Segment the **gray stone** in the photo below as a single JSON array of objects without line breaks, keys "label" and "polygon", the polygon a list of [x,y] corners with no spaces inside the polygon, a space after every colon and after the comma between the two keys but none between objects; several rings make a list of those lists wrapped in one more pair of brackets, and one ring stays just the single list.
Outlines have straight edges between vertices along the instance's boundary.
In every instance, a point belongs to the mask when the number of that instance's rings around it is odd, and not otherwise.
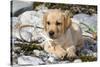
[{"label": "gray stone", "polygon": [[21,40],[24,40],[30,42],[32,41],[32,33],[33,29],[32,31],[33,28],[29,27],[25,27],[27,28],[23,28],[19,33],[19,34],[21,38]]},{"label": "gray stone", "polygon": [[53,57],[49,57],[48,59],[48,63],[49,62],[53,63],[55,60],[55,58]]},{"label": "gray stone", "polygon": [[[25,40],[29,42],[31,41],[38,40],[40,42],[42,42],[44,40],[43,37],[39,34],[42,30],[43,32],[43,26],[42,21],[43,11],[41,10],[39,11],[27,11],[21,14],[18,18],[16,17],[12,17],[13,19],[12,18],[13,26],[12,24],[13,28],[13,39],[16,38],[23,40]],[[31,25],[34,27],[29,27],[31,26],[21,28],[21,30],[18,29],[20,28],[16,28],[16,25],[23,25],[21,26],[27,25]]]},{"label": "gray stone", "polygon": [[20,39],[19,32],[17,31],[19,31],[16,27],[16,25],[20,25],[18,18],[19,17],[12,17],[12,34],[13,40],[15,38],[16,40],[16,38]]},{"label": "gray stone", "polygon": [[21,47],[13,47],[13,51],[20,51],[21,49]]},{"label": "gray stone", "polygon": [[87,24],[87,25],[92,27],[90,28],[94,28],[92,29],[97,30],[97,14],[94,14],[91,16],[87,14],[81,13],[82,14],[77,14],[72,17],[81,23]]},{"label": "gray stone", "polygon": [[40,59],[36,57],[26,56],[22,56],[18,58],[18,64],[21,65],[37,65],[44,64],[44,62]]},{"label": "gray stone", "polygon": [[[27,2],[23,1],[13,0],[12,4],[13,3],[12,7],[13,9],[12,14],[13,12],[13,14],[19,10],[23,8],[30,7],[34,6],[33,5],[33,2],[28,2],[30,1]],[[19,8],[19,6],[20,6],[20,7]]]},{"label": "gray stone", "polygon": [[49,54],[49,58],[47,60],[48,63],[54,63],[54,64],[59,62],[60,59],[57,57],[53,55]]},{"label": "gray stone", "polygon": [[97,57],[97,53],[95,51],[93,54],[93,57]]},{"label": "gray stone", "polygon": [[40,11],[27,11],[23,13],[18,17],[20,20],[20,21],[23,25],[25,24],[28,25],[26,24],[30,25],[37,26],[42,28],[43,27],[42,22],[43,13],[42,10]]},{"label": "gray stone", "polygon": [[[85,32],[89,29],[87,27],[83,25],[84,24],[88,25],[88,27],[89,27],[95,32],[97,32],[97,14],[90,15],[82,13],[74,15],[72,19],[76,20],[77,21],[79,22],[75,22],[81,25],[80,26],[82,30],[83,34],[84,35],[88,36],[93,37],[93,35],[89,33]],[[90,30],[89,32],[91,32]]]},{"label": "gray stone", "polygon": [[83,61],[81,59],[77,59],[73,61],[75,62],[73,63],[79,63]]},{"label": "gray stone", "polygon": [[39,56],[46,56],[48,54],[43,51],[37,50],[33,50],[34,55]]},{"label": "gray stone", "polygon": [[44,51],[37,50],[33,50],[33,54],[36,56],[37,56],[43,60],[45,62],[48,60],[49,56],[49,54]]}]

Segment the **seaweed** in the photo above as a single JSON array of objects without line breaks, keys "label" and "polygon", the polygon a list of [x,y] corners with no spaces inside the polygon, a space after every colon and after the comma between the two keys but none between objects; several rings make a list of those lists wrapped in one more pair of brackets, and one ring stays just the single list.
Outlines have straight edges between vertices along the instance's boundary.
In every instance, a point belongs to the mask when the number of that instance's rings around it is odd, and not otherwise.
[{"label": "seaweed", "polygon": [[82,61],[83,62],[88,62],[97,61],[97,57],[89,56],[80,56],[80,58]]}]

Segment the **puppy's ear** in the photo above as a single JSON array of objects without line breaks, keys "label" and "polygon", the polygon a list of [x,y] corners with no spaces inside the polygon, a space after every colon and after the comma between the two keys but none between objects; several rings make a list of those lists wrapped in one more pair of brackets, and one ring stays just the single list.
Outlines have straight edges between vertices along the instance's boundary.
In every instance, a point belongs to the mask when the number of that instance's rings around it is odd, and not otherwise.
[{"label": "puppy's ear", "polygon": [[71,25],[72,24],[71,20],[71,16],[70,12],[66,10],[64,14],[64,30],[68,29]]},{"label": "puppy's ear", "polygon": [[47,20],[47,14],[46,12],[43,16],[43,22],[45,32],[47,29],[46,25],[48,24],[46,24]]}]

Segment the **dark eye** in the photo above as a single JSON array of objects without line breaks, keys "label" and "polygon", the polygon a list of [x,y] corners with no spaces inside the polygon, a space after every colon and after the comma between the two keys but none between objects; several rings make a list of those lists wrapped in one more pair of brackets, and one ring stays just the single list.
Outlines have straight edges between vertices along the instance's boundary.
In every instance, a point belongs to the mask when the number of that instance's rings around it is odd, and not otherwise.
[{"label": "dark eye", "polygon": [[61,22],[58,22],[57,20],[56,25],[61,25]]},{"label": "dark eye", "polygon": [[47,22],[48,25],[50,25],[50,22]]}]

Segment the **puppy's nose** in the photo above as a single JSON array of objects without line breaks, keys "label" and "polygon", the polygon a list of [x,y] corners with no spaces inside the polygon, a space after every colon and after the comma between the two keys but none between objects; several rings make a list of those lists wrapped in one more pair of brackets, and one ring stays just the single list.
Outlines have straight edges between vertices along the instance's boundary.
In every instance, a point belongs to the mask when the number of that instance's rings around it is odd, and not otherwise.
[{"label": "puppy's nose", "polygon": [[54,34],[53,30],[52,32],[51,30],[49,33],[50,36],[53,36]]}]

